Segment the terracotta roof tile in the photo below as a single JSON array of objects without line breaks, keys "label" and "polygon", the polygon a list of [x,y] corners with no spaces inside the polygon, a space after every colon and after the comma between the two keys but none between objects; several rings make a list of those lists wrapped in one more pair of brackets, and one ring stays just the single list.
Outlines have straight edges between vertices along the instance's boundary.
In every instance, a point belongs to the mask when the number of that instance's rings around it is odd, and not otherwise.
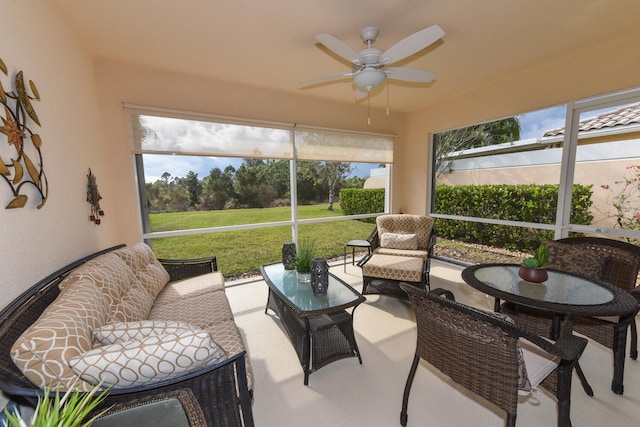
[{"label": "terracotta roof tile", "polygon": [[[580,121],[579,126],[579,132],[607,128],[613,128],[619,126],[623,126],[635,123],[640,123],[640,102],[639,102],[605,113],[589,118]],[[554,129],[544,132],[543,137],[550,137],[564,134],[564,127]]]}]

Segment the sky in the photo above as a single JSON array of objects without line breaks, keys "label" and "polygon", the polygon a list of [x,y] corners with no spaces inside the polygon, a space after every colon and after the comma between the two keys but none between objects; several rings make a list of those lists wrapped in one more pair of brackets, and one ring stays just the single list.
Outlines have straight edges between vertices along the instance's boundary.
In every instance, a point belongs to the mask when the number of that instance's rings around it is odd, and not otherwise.
[{"label": "sky", "polygon": [[[168,151],[178,148],[193,152],[197,152],[214,138],[218,144],[227,145],[229,150],[243,149],[247,151],[257,146],[264,147],[268,151],[279,152],[280,144],[287,145],[289,141],[288,130],[260,128],[245,126],[233,126],[208,122],[195,122],[187,128],[183,127],[184,120],[146,116],[145,119],[148,125],[157,131],[154,144]],[[242,158],[189,156],[181,155],[143,155],[146,182],[156,182],[164,172],[169,172],[174,177],[184,177],[192,170],[201,179],[208,176],[211,170],[217,167],[223,170],[230,164],[236,169],[242,164]],[[564,105],[517,116],[521,125],[521,139],[540,138],[544,132],[564,125],[566,110]],[[376,169],[379,164],[355,163],[351,176],[369,177],[371,169]]]}]

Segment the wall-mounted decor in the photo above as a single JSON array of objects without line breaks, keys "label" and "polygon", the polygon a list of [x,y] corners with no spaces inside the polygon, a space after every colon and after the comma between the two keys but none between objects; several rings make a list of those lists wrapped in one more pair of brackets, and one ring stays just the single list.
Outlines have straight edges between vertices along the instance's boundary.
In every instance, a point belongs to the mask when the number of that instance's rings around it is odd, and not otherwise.
[{"label": "wall-mounted decor", "polygon": [[[39,210],[45,203],[48,196],[48,183],[43,168],[43,160],[41,152],[42,139],[39,134],[33,132],[28,125],[29,119],[40,127],[40,121],[30,101],[41,99],[36,86],[32,80],[28,81],[30,93],[26,89],[23,72],[19,70],[14,79],[15,89],[7,91],[0,80],[0,102],[4,108],[0,113],[1,120],[0,133],[4,134],[9,146],[8,150],[0,149],[0,176],[9,187],[14,198],[6,205],[6,209],[23,208],[29,199],[25,191],[30,186],[40,198],[40,203],[36,206]],[[0,58],[0,70],[8,77],[8,69]],[[28,192],[33,195],[33,190]]]},{"label": "wall-mounted decor", "polygon": [[99,201],[102,199],[97,186],[95,175],[93,175],[91,169],[89,169],[89,174],[87,175],[88,181],[87,192],[87,196],[86,200],[90,203],[91,207],[91,213],[89,217],[91,221],[98,225],[101,223],[100,217],[104,216],[104,211],[100,207]]}]

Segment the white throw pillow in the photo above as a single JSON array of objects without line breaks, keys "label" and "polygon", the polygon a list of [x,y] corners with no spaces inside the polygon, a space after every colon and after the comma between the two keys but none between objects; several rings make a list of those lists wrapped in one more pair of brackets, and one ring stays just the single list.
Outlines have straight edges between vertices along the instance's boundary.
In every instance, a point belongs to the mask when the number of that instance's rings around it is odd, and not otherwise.
[{"label": "white throw pillow", "polygon": [[68,361],[74,373],[84,380],[92,384],[102,383],[104,387],[123,388],[143,385],[177,377],[196,370],[202,367],[213,365],[225,359],[226,355],[225,351],[213,340],[208,332],[202,331],[185,331],[178,333],[153,336],[142,339],[98,347]]},{"label": "white throw pillow", "polygon": [[93,330],[93,340],[101,345],[117,344],[134,340],[140,340],[155,335],[159,335],[189,331],[198,331],[199,328],[186,322],[174,321],[148,320],[140,320],[142,321],[124,322],[115,322],[104,325],[97,329]]},{"label": "white throw pillow", "polygon": [[383,233],[381,236],[380,245],[384,248],[394,249],[409,250],[417,250],[418,244],[417,234],[389,233]]}]

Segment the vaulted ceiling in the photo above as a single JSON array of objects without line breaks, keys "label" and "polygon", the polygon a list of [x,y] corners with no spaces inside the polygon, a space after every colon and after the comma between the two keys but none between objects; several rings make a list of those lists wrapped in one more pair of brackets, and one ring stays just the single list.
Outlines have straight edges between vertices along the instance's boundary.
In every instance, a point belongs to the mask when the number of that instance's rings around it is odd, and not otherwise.
[{"label": "vaulted ceiling", "polygon": [[[385,50],[403,38],[437,23],[446,33],[442,39],[398,64],[429,70],[437,74],[436,80],[427,84],[392,83],[389,87],[389,103],[395,111],[412,112],[487,83],[493,82],[529,67],[597,44],[614,41],[638,30],[640,22],[640,2],[636,0],[496,0],[488,1],[466,0],[208,0],[57,0],[67,22],[87,50],[94,57],[127,62],[264,88],[348,103],[355,103],[352,81],[348,78],[301,89],[299,82],[313,77],[351,70],[348,65],[315,41],[315,34],[329,33],[357,50],[365,48],[358,34],[363,27],[376,26],[381,31],[373,47]],[[384,85],[372,91],[371,106],[383,108],[387,102],[387,89]]]}]

